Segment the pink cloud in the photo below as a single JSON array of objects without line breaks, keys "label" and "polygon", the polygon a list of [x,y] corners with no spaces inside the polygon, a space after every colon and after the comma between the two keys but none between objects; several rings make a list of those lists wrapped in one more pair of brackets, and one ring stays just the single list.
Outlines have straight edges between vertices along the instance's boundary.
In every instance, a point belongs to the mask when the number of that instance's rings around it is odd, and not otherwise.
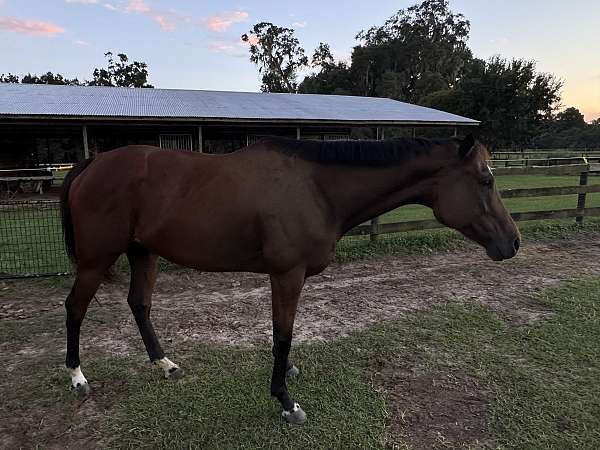
[{"label": "pink cloud", "polygon": [[25,20],[8,17],[0,17],[0,30],[36,36],[50,37],[64,32],[65,29],[53,23],[33,20]]},{"label": "pink cloud", "polygon": [[224,54],[230,56],[238,57],[242,57],[247,56],[247,52],[246,43],[241,41],[237,42],[233,41],[215,41],[208,44],[208,48],[211,52]]},{"label": "pink cloud", "polygon": [[245,11],[233,11],[227,12],[217,15],[208,18],[203,21],[204,25],[210,30],[216,32],[223,32],[230,28],[234,23],[244,22],[248,20],[249,14]]},{"label": "pink cloud", "polygon": [[170,32],[175,30],[177,26],[177,23],[181,18],[179,14],[174,12],[166,12],[155,10],[145,3],[144,0],[129,0],[129,1],[125,9],[126,12],[141,14],[157,22],[162,30]]},{"label": "pink cloud", "polygon": [[152,10],[151,9],[148,5],[144,3],[144,0],[129,0],[129,2],[126,8],[126,11],[131,12],[135,12],[144,14],[149,12]]},{"label": "pink cloud", "polygon": [[248,34],[247,36],[247,40],[243,41],[242,39],[241,44],[241,45],[245,46],[252,45],[256,45],[259,43],[259,39],[257,35],[253,34]]}]

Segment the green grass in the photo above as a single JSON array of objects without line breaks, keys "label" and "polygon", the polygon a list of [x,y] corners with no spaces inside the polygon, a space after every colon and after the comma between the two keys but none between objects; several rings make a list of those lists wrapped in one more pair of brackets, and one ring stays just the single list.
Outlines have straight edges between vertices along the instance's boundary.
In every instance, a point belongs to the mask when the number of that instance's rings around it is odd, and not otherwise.
[{"label": "green grass", "polygon": [[24,274],[31,273],[35,274],[40,273],[65,272],[70,271],[70,263],[64,251],[59,209],[55,204],[50,207],[16,207],[19,209],[9,209],[0,211],[0,273],[17,273]]},{"label": "green grass", "polygon": [[108,423],[107,432],[113,446],[121,448],[270,448],[288,449],[343,448],[382,448],[387,409],[384,398],[370,384],[372,361],[407,361],[408,369],[435,373],[450,367],[468,374],[496,393],[489,409],[488,422],[500,449],[600,449],[600,279],[570,283],[541,295],[538,301],[555,312],[550,319],[522,327],[512,326],[483,306],[459,303],[451,303],[397,322],[384,324],[330,343],[304,344],[293,349],[293,358],[303,371],[299,380],[290,384],[292,393],[308,413],[308,422],[302,427],[289,426],[280,420],[278,403],[268,398],[271,357],[268,347],[253,349],[201,346],[181,360],[189,375],[181,383],[171,384],[128,361],[109,360],[94,364],[86,374],[99,383],[115,376],[116,371],[129,371],[127,387]]}]

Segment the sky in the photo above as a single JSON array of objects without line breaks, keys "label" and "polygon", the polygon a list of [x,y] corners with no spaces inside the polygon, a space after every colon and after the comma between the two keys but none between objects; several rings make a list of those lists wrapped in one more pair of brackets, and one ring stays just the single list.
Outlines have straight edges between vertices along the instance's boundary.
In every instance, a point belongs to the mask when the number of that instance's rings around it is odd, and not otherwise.
[{"label": "sky", "polygon": [[[399,9],[406,8],[419,0],[346,0],[336,1],[308,0],[289,2],[271,0],[209,1],[178,0],[0,0],[0,72],[15,74],[57,72],[70,78],[89,79],[93,68],[104,66],[104,53],[110,50],[114,53],[124,52],[132,59],[146,62],[149,67],[151,84],[163,88],[258,91],[260,86],[258,71],[248,58],[248,51],[239,36],[250,29],[255,22],[266,21],[292,28],[309,56],[320,41],[329,43],[336,58],[347,61],[356,42],[354,38],[359,31],[381,23]],[[553,73],[563,80],[562,103],[564,107],[576,106],[589,122],[600,116],[600,0],[450,0],[450,8],[465,15],[471,22],[470,47],[476,56],[485,58],[495,55],[536,60],[539,70]]]}]

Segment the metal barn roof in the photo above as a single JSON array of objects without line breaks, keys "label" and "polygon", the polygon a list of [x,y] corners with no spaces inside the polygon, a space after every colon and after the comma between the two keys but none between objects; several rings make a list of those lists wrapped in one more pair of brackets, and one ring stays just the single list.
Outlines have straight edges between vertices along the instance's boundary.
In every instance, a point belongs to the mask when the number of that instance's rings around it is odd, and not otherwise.
[{"label": "metal barn roof", "polygon": [[0,119],[20,118],[25,119],[96,119],[119,120],[130,119],[215,121],[236,122],[263,122],[361,124],[464,125],[479,125],[478,121],[441,111],[384,98],[307,94],[260,93],[195,90],[123,88],[117,87],[89,87],[17,84],[0,84]]}]

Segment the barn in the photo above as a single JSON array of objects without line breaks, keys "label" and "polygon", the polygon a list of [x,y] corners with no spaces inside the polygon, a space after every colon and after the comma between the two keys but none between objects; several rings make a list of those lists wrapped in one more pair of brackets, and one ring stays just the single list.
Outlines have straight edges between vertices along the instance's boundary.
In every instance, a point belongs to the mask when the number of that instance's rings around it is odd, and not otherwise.
[{"label": "barn", "polygon": [[0,84],[0,169],[37,167],[75,162],[98,153],[129,144],[147,144],[169,149],[177,149],[213,153],[226,153],[243,147],[266,135],[275,135],[306,139],[345,139],[365,137],[382,138],[387,128],[406,128],[413,133],[416,127],[442,127],[448,135],[456,133],[458,127],[479,125],[477,121],[445,112],[384,98],[302,94],[236,92],[198,90],[121,88],[117,87],[88,87],[49,85]]}]

